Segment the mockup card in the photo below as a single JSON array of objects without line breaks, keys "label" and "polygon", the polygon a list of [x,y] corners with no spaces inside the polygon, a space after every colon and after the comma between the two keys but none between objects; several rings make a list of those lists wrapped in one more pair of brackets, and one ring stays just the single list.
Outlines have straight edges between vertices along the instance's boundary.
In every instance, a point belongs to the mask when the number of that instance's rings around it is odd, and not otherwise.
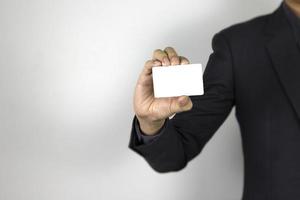
[{"label": "mockup card", "polygon": [[185,95],[189,96],[196,95],[204,95],[203,82],[203,73],[201,64],[189,64],[185,65],[164,66],[152,67],[153,84],[154,90],[154,98],[165,97],[171,97]]}]

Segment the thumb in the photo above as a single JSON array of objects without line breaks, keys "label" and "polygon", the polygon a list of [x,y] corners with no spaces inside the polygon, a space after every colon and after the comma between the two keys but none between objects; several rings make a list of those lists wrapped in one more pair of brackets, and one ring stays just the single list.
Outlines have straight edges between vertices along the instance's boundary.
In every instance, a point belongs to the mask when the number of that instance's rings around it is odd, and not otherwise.
[{"label": "thumb", "polygon": [[176,103],[174,111],[175,111],[175,113],[186,111],[190,110],[192,108],[193,104],[189,96],[184,95],[182,96],[181,96],[176,99]]}]

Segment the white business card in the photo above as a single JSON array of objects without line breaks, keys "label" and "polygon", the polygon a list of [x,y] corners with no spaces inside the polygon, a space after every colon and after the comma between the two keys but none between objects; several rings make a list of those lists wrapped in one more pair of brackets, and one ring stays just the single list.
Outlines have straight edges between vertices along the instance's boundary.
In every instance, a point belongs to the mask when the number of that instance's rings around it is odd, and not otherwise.
[{"label": "white business card", "polygon": [[154,90],[154,98],[165,97],[172,97],[184,95],[190,96],[195,95],[204,95],[203,82],[203,73],[201,64],[189,64],[185,65],[164,66],[152,67],[153,84]]}]

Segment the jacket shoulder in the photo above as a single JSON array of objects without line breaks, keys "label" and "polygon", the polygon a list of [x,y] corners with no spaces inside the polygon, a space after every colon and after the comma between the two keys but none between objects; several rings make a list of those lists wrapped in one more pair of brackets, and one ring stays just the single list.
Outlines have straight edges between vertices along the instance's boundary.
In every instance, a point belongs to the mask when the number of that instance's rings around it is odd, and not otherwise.
[{"label": "jacket shoulder", "polygon": [[234,24],[219,31],[219,33],[223,34],[228,40],[232,42],[236,41],[245,40],[245,38],[249,38],[256,37],[262,34],[263,33],[263,29],[265,25],[269,18],[272,14],[268,14],[264,15],[261,15],[242,22]]}]

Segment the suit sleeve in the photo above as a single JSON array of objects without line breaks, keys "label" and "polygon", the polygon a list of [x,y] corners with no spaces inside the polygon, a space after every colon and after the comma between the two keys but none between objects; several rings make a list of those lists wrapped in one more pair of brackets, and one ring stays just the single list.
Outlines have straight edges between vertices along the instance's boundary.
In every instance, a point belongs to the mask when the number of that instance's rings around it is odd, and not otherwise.
[{"label": "suit sleeve", "polygon": [[193,108],[188,111],[177,113],[173,118],[168,120],[160,136],[151,142],[146,144],[142,144],[138,142],[137,133],[133,122],[130,136],[129,148],[142,156],[155,171],[163,173],[163,172],[178,171],[184,168],[188,162],[198,155],[206,144],[221,125],[226,119],[235,103],[234,100],[234,88],[233,65],[231,52],[229,44],[223,33],[220,32],[213,36],[212,45],[213,51],[209,57],[207,65],[203,74],[204,88],[204,95],[190,96],[193,103]]},{"label": "suit sleeve", "polygon": [[138,139],[138,142],[141,144],[148,144],[159,137],[163,132],[165,128],[167,123],[168,123],[169,118],[166,119],[164,124],[160,130],[158,130],[158,131],[155,135],[151,136],[145,135],[140,128],[139,122],[136,116],[134,116],[133,122],[135,127],[135,131]]}]

